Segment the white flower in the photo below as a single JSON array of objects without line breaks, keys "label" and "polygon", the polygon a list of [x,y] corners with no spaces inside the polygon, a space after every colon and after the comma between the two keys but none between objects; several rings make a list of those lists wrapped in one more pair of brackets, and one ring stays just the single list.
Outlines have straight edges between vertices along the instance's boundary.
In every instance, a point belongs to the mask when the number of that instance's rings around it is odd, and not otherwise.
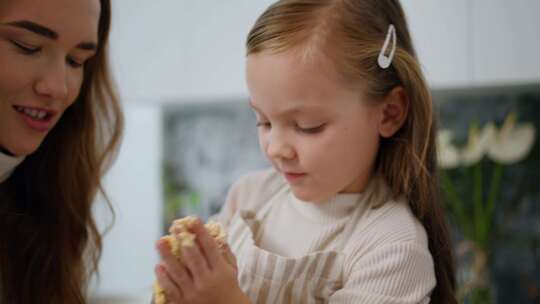
[{"label": "white flower", "polygon": [[510,113],[499,131],[493,122],[488,123],[480,130],[477,126],[472,126],[469,130],[468,140],[466,146],[461,149],[456,148],[452,143],[453,137],[453,132],[449,130],[441,130],[437,137],[437,144],[439,153],[438,158],[439,166],[444,169],[451,169],[461,165],[468,166],[476,164],[487,154],[494,161],[501,164],[512,164],[520,161],[524,159],[532,149],[535,139],[535,127],[532,123],[516,124],[516,114]]},{"label": "white flower", "polygon": [[512,113],[506,119],[498,134],[494,137],[487,152],[489,157],[494,161],[503,164],[512,164],[520,161],[525,158],[532,148],[535,140],[535,128],[532,123],[520,124],[515,124],[516,119],[516,115]]},{"label": "white flower", "polygon": [[496,135],[496,128],[494,124],[490,122],[491,123],[486,124],[481,131],[476,127],[471,127],[469,131],[468,142],[466,146],[462,149],[461,154],[461,159],[463,164],[467,166],[473,165],[480,161],[490,148],[492,144],[493,140]]},{"label": "white flower", "polygon": [[438,157],[438,164],[440,168],[447,169],[451,169],[459,166],[460,160],[458,149],[452,144],[453,132],[449,130],[439,130],[437,137],[437,145],[439,154]]}]

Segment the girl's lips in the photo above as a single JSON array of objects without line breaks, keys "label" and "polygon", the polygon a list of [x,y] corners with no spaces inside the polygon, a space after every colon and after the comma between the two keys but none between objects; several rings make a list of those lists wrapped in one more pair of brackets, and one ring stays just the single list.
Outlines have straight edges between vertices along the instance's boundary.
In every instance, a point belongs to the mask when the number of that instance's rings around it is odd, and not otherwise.
[{"label": "girl's lips", "polygon": [[305,176],[307,175],[304,173],[292,173],[284,172],[285,178],[290,182],[296,182]]}]

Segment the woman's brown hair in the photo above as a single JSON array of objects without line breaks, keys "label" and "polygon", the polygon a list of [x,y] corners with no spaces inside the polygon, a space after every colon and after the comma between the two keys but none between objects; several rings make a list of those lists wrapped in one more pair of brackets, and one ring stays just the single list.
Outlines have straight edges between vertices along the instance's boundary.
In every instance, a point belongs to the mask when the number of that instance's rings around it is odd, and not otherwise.
[{"label": "woman's brown hair", "polygon": [[98,28],[98,45],[96,54],[84,65],[84,77],[79,96],[73,104],[67,109],[58,123],[45,139],[36,152],[29,156],[17,168],[9,179],[1,185],[0,196],[0,301],[8,303],[28,304],[43,303],[85,303],[87,285],[91,275],[97,272],[102,246],[102,239],[94,218],[92,206],[98,192],[104,193],[101,183],[101,178],[110,165],[116,153],[123,129],[123,116],[110,76],[106,51],[111,19],[111,0],[100,0],[101,10]]},{"label": "woman's brown hair", "polygon": [[[272,5],[259,17],[247,38],[247,55],[264,52],[277,53],[300,48],[307,52],[317,52],[332,61],[340,77],[350,84],[360,86],[365,91],[366,99],[375,102],[382,100],[393,88],[402,87],[406,93],[409,103],[407,118],[402,128],[391,138],[382,139],[377,162],[377,171],[382,174],[396,196],[406,196],[413,212],[425,227],[429,240],[429,249],[433,257],[437,283],[431,295],[432,303],[455,303],[455,272],[451,243],[447,223],[440,201],[436,162],[436,149],[435,145],[436,127],[432,106],[432,99],[414,50],[403,10],[398,0],[281,0]],[[397,47],[392,64],[387,70],[377,66],[377,59],[384,42],[390,23],[395,26],[397,37]]]}]

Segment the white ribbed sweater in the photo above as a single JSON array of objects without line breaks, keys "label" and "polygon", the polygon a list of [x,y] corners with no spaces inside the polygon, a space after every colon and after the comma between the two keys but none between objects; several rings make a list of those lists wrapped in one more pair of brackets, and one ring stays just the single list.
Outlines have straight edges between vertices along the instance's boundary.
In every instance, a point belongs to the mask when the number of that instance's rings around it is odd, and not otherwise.
[{"label": "white ribbed sweater", "polygon": [[4,153],[0,151],[0,183],[1,183],[8,179],[11,174],[15,169],[24,159],[24,157],[15,157],[7,155]]},{"label": "white ribbed sweater", "polygon": [[[371,183],[363,194],[340,194],[330,201],[319,205],[301,201],[295,198],[284,179],[272,169],[249,175],[239,180],[230,190],[227,201],[218,218],[231,232],[229,242],[233,244],[246,243],[234,239],[242,236],[239,214],[256,213],[263,209],[269,210],[259,223],[250,226],[253,238],[252,242],[257,251],[240,246],[232,246],[239,261],[241,287],[255,303],[358,303],[390,304],[405,303],[429,303],[429,296],[436,283],[432,257],[428,249],[426,232],[403,200],[391,200],[389,190],[381,179]],[[305,291],[296,294],[294,290],[313,285],[310,281],[316,282],[320,279],[315,275],[303,276],[311,268],[316,269],[318,264],[328,264],[326,260],[316,261],[317,257],[328,259],[327,253],[339,256],[339,263],[331,263],[333,268],[326,271],[336,279],[332,283],[332,289],[321,299],[321,294],[311,295]],[[294,280],[303,280],[306,282],[280,282],[284,277],[274,275],[292,271],[296,272]],[[291,266],[293,261],[300,261],[305,270],[298,266]],[[271,207],[266,206],[269,201],[273,201]],[[373,207],[382,204],[378,209]],[[249,267],[250,263],[257,267]],[[261,291],[265,297],[260,297]]]}]

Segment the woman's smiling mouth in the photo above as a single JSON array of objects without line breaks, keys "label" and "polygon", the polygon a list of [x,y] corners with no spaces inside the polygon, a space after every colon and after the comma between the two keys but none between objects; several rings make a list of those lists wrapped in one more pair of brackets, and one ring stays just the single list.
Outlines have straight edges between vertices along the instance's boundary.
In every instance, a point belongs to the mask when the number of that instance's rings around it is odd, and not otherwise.
[{"label": "woman's smiling mouth", "polygon": [[32,129],[39,132],[47,132],[52,126],[52,118],[55,116],[56,112],[52,110],[42,108],[32,107],[28,107],[16,105],[12,107],[20,114],[27,125]]}]

